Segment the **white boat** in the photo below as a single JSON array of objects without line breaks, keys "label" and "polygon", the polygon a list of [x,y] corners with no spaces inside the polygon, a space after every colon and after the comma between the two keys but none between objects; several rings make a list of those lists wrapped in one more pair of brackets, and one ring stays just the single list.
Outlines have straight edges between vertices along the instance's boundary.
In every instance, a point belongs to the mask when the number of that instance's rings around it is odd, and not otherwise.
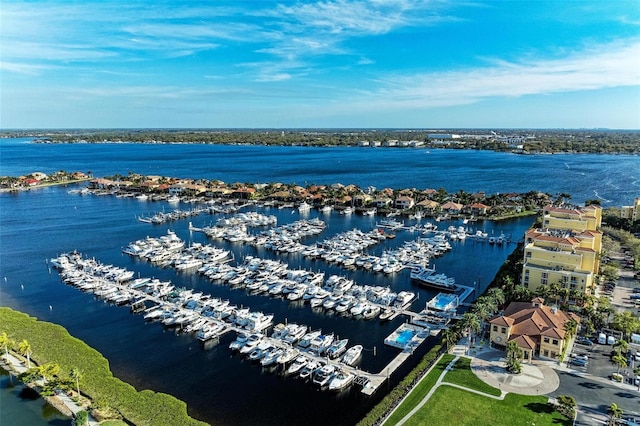
[{"label": "white boat", "polygon": [[298,356],[299,352],[297,349],[290,347],[286,347],[282,352],[277,358],[276,361],[279,364],[285,364],[289,362]]},{"label": "white boat", "polygon": [[277,360],[284,351],[284,349],[280,348],[275,348],[268,352],[260,361],[261,365],[264,367],[266,367],[276,363]]},{"label": "white boat", "polygon": [[404,291],[400,291],[397,295],[393,303],[394,307],[401,309],[404,309],[409,306],[416,296],[414,292]]},{"label": "white boat", "polygon": [[276,348],[271,343],[267,342],[260,342],[253,350],[249,355],[249,359],[252,361],[257,361],[261,359],[267,355]]},{"label": "white boat", "polygon": [[312,340],[310,343],[309,351],[318,355],[323,355],[329,347],[330,347],[334,340],[334,334],[326,334],[328,335],[321,334]]},{"label": "white boat", "polygon": [[327,214],[331,213],[332,209],[332,206],[328,205],[324,205],[320,210],[321,213]]},{"label": "white boat", "polygon": [[344,389],[350,385],[355,379],[355,375],[346,371],[338,370],[330,381],[328,387],[329,391],[339,391]]},{"label": "white boat", "polygon": [[369,304],[369,305],[365,307],[362,314],[363,318],[368,319],[372,319],[379,315],[382,309],[378,306]]},{"label": "white boat", "polygon": [[351,207],[347,207],[343,210],[342,210],[341,214],[347,215],[351,215],[353,213],[353,209]]},{"label": "white boat", "polygon": [[176,195],[174,195],[172,196],[167,198],[167,201],[172,204],[176,204],[180,202],[180,198]]},{"label": "white boat", "polygon": [[336,369],[334,365],[328,364],[314,371],[312,381],[316,385],[322,387],[328,385],[333,376]]},{"label": "white boat", "polygon": [[418,267],[420,266],[412,268],[410,275],[411,279],[415,280],[427,287],[430,287],[445,290],[452,291],[456,290],[455,279],[451,277],[448,277],[444,274],[435,274],[435,268]]},{"label": "white boat", "polygon": [[311,207],[311,205],[303,201],[298,207],[298,211],[301,212],[306,212],[310,211]]},{"label": "white boat", "polygon": [[387,308],[380,314],[380,319],[384,321],[387,320],[388,320],[394,315],[395,311]]},{"label": "white boat", "polygon": [[197,334],[197,338],[202,341],[206,341],[214,338],[218,336],[224,329],[224,325],[216,322],[210,322],[200,329]]},{"label": "white boat", "polygon": [[363,346],[358,344],[348,349],[344,354],[341,361],[346,365],[353,366],[358,360],[361,356],[363,350]]},{"label": "white boat", "polygon": [[260,342],[260,340],[248,340],[247,343],[238,351],[242,354],[249,354],[257,347]]},{"label": "white boat", "polygon": [[233,351],[240,350],[247,343],[249,336],[248,334],[244,333],[240,333],[235,340],[230,343],[229,348]]},{"label": "white boat", "polygon": [[330,345],[326,351],[327,356],[332,359],[338,358],[340,356],[345,352],[349,340],[345,338],[334,342]]},{"label": "white boat", "polygon": [[295,360],[289,367],[287,370],[288,375],[289,374],[295,374],[300,372],[300,370],[308,364],[309,360],[306,356],[302,355],[299,355]]},{"label": "white boat", "polygon": [[312,340],[316,338],[321,334],[321,330],[315,330],[307,333],[302,337],[298,343],[298,346],[303,349],[308,349],[311,344]]},{"label": "white boat", "polygon": [[301,368],[299,373],[299,377],[304,380],[308,379],[313,373],[316,370],[320,368],[320,366],[319,362],[312,360],[310,360],[305,366]]}]

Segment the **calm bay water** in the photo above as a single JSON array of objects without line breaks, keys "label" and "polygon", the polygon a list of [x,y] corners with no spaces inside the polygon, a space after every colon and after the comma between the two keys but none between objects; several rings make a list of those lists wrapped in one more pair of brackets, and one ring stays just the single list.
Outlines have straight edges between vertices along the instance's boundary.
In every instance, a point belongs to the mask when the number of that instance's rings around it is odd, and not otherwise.
[{"label": "calm bay water", "polygon": [[470,192],[483,191],[489,194],[500,192],[523,192],[538,190],[552,194],[569,192],[577,203],[583,203],[586,199],[601,198],[604,206],[629,204],[640,192],[640,157],[625,155],[560,154],[548,155],[522,155],[466,150],[436,150],[397,148],[371,148],[339,147],[329,148],[200,145],[100,144],[32,144],[29,139],[0,139],[0,174],[16,176],[36,171],[47,173],[59,170],[92,172],[97,176],[128,173],[157,174],[177,177],[219,179],[226,182],[278,182],[304,184],[329,184],[337,182],[358,185],[364,188],[369,186],[399,188],[444,188],[452,193],[461,189]]},{"label": "calm bay water", "polygon": [[[362,343],[367,350],[360,367],[369,371],[379,371],[398,351],[384,346],[382,340],[403,321],[402,317],[388,323],[355,320],[313,312],[307,307],[214,285],[196,275],[156,268],[121,254],[121,248],[136,239],[161,235],[170,227],[184,240],[207,242],[203,234],[189,233],[186,220],[158,226],[138,222],[135,217],[170,208],[166,203],[146,203],[135,200],[67,194],[67,188],[53,187],[16,194],[0,194],[0,303],[63,326],[106,356],[115,375],[139,388],[167,392],[187,402],[190,415],[220,425],[259,424],[355,424],[385,392],[368,399],[353,391],[339,395],[321,392],[302,382],[265,371],[234,355],[226,348],[234,336],[226,335],[217,346],[204,348],[192,335],[178,335],[129,312],[127,308],[111,306],[62,283],[44,261],[62,252],[76,249],[103,262],[124,266],[145,276],[153,276],[231,300],[235,304],[274,314],[276,321],[294,321],[350,338],[351,344]],[[553,193],[569,192],[576,201],[598,195],[614,205],[627,204],[640,193],[639,183],[630,178],[638,166],[638,157],[581,155],[518,156],[485,152],[338,148],[319,149],[284,147],[162,145],[40,145],[18,140],[0,141],[0,175],[18,175],[36,171],[90,171],[97,176],[130,172],[248,182],[355,183],[361,186],[463,189],[488,193],[536,190]],[[433,262],[437,268],[464,284],[486,286],[515,244],[500,247],[467,241],[454,243],[454,251]],[[417,310],[436,293],[411,285],[407,271],[389,277],[361,272],[348,272],[294,255],[281,258],[291,266],[349,275],[361,284],[388,284],[396,291],[410,289],[420,294],[412,309]],[[333,215],[321,217],[329,226],[318,240],[355,227],[369,231],[375,224],[375,218]],[[534,218],[497,223],[477,222],[473,227],[497,235],[502,232],[518,240]],[[418,236],[405,232],[370,251],[377,254]],[[228,245],[238,258],[250,253],[273,258],[273,253],[256,250],[247,246]],[[279,225],[299,219],[298,213],[273,209],[261,212],[277,215]],[[430,345],[425,346],[391,381],[396,382]],[[192,219],[195,226],[205,226],[218,217],[202,216]],[[586,178],[601,170],[609,173],[592,184]],[[2,407],[18,399],[3,396]],[[15,424],[35,424],[29,419]]]}]

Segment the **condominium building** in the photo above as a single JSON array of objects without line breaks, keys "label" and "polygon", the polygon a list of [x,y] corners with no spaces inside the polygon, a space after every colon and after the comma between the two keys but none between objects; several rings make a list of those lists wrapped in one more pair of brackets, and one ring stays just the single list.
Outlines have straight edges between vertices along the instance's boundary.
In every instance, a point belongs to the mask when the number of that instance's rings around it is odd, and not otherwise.
[{"label": "condominium building", "polygon": [[559,284],[561,288],[578,291],[586,294],[590,294],[595,284],[595,278],[599,270],[600,264],[599,256],[602,246],[602,232],[599,230],[602,218],[602,207],[593,205],[582,208],[571,209],[548,206],[543,209],[542,216],[542,228],[527,230],[525,237],[524,261],[521,284],[533,291],[541,285]]},{"label": "condominium building", "polygon": [[628,219],[632,222],[636,222],[634,221],[640,220],[640,198],[635,198],[633,206],[623,206],[621,209],[621,218]]}]

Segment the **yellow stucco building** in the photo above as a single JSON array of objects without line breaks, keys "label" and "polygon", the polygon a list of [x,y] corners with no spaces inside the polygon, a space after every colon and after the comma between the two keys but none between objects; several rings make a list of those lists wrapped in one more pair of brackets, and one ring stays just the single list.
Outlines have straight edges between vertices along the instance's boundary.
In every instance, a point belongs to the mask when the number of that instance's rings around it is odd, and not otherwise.
[{"label": "yellow stucco building", "polygon": [[578,291],[587,294],[591,293],[596,283],[595,279],[600,267],[600,254],[602,246],[602,233],[600,229],[602,217],[602,207],[593,205],[577,209],[570,209],[548,206],[543,209],[542,218],[542,228],[527,230],[525,237],[524,261],[521,284],[534,292],[539,285],[559,284],[561,288]]},{"label": "yellow stucco building", "polygon": [[628,219],[632,222],[636,222],[634,221],[640,220],[640,198],[635,198],[633,206],[623,206],[621,209],[621,218]]}]

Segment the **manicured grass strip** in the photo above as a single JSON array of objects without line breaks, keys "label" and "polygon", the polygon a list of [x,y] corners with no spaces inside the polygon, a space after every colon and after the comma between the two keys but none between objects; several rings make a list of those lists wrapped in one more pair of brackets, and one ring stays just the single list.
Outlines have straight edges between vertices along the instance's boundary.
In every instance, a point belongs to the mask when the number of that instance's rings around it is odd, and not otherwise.
[{"label": "manicured grass strip", "polygon": [[470,368],[471,360],[470,358],[460,357],[453,367],[445,376],[443,382],[453,383],[491,395],[496,396],[500,396],[501,392],[500,390],[489,385],[477,377]]},{"label": "manicured grass strip", "polygon": [[413,386],[425,372],[436,362],[443,350],[443,343],[438,343],[431,348],[420,361],[416,367],[395,386],[393,390],[386,395],[361,421],[357,423],[357,426],[369,426],[378,425],[378,421],[390,412],[395,405],[404,397],[406,393],[411,391]]},{"label": "manicured grass strip", "polygon": [[446,353],[426,377],[423,378],[419,385],[414,388],[402,403],[396,410],[387,420],[383,425],[394,425],[408,414],[428,393],[435,384],[437,380],[450,362],[454,359],[454,356]]},{"label": "manicured grass strip", "polygon": [[32,348],[31,358],[38,364],[55,363],[60,367],[59,377],[67,378],[71,369],[76,368],[81,371],[80,390],[101,406],[106,406],[117,409],[130,422],[138,426],[154,425],[169,426],[198,426],[206,424],[188,416],[186,404],[171,395],[144,390],[139,392],[132,386],[114,377],[109,368],[108,361],[97,351],[78,339],[70,335],[67,330],[58,325],[37,320],[23,313],[4,307],[0,307],[0,333],[5,331],[9,337],[17,342],[26,339]]},{"label": "manicured grass strip", "polygon": [[432,425],[444,426],[448,425],[463,426],[494,426],[499,425],[520,426],[530,426],[563,425],[570,426],[572,422],[556,412],[548,405],[546,396],[531,396],[512,394],[508,394],[503,401],[493,399],[442,384],[432,396],[422,409],[406,422],[405,426]]}]

